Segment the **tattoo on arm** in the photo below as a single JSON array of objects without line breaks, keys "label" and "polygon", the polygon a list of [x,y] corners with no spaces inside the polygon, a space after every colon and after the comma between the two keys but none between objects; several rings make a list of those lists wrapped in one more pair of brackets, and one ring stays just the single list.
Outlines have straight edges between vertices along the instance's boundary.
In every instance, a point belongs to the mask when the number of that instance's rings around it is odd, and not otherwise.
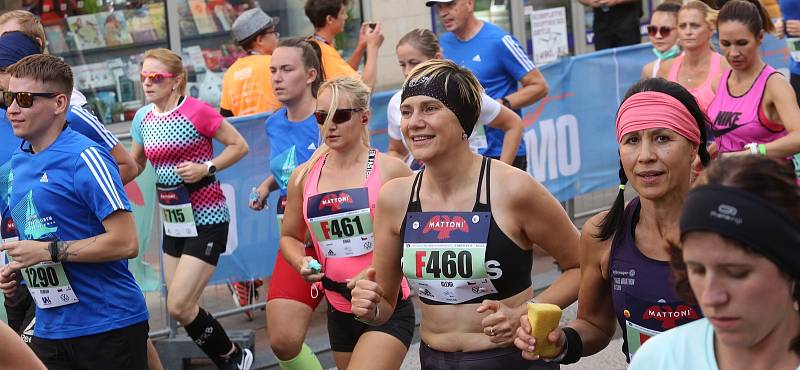
[{"label": "tattoo on arm", "polygon": [[58,261],[63,262],[67,262],[69,257],[77,255],[78,254],[74,252],[70,252],[69,249],[72,245],[72,243],[70,242],[58,242],[57,246],[58,252]]}]

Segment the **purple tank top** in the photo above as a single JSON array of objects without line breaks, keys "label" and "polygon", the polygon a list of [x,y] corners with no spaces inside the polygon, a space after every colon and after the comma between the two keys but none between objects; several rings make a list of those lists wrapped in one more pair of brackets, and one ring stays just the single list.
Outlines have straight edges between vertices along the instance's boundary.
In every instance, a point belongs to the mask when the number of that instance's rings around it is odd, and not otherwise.
[{"label": "purple tank top", "polygon": [[719,151],[723,153],[743,150],[745,145],[753,142],[761,144],[771,142],[788,134],[782,125],[768,121],[763,112],[761,104],[769,77],[778,71],[766,64],[747,92],[741,96],[732,96],[728,89],[728,80],[732,71],[727,71],[722,75],[717,89],[717,93],[707,112]]},{"label": "purple tank top", "polygon": [[635,244],[635,228],[639,218],[640,206],[639,197],[632,200],[625,209],[623,225],[615,235],[612,242],[609,266],[614,310],[619,324],[622,328],[624,344],[622,349],[628,361],[643,343],[651,337],[669,329],[701,318],[700,308],[681,301],[675,292],[671,269],[668,262],[654,260],[644,255]]}]

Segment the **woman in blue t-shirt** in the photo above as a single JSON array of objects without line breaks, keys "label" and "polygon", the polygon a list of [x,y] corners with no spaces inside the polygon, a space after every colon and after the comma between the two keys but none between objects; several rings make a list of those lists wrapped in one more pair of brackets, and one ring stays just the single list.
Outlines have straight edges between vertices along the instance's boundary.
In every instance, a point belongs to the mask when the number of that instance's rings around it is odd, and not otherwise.
[{"label": "woman in blue t-shirt", "polygon": [[741,157],[724,157],[714,163],[698,181],[702,185],[692,190],[687,197],[680,222],[682,247],[672,244],[671,251],[676,290],[685,300],[699,303],[706,318],[669,331],[648,341],[633,358],[630,370],[689,369],[697,370],[760,369],[785,370],[800,369],[800,316],[798,310],[800,271],[800,253],[797,248],[800,240],[800,189],[796,186],[793,170],[782,161],[754,156]]},{"label": "woman in blue t-shirt", "polygon": [[[266,130],[270,143],[270,174],[250,196],[250,208],[259,211],[264,208],[266,199],[270,192],[278,190],[280,195],[276,212],[280,228],[286,201],[287,187],[292,171],[311,157],[319,143],[319,128],[313,113],[316,109],[316,93],[323,80],[323,74],[318,44],[299,39],[282,40],[273,53],[271,61],[272,82],[274,93],[284,107],[276,111],[267,119]],[[274,334],[270,335],[270,345],[283,370],[301,369],[322,370],[321,364],[312,351],[303,342],[313,311],[323,298],[323,294],[312,289],[312,284],[304,280],[279,252],[276,259],[267,298],[267,328],[280,328],[280,335]],[[316,258],[314,247],[310,243],[306,249],[306,255]]]}]

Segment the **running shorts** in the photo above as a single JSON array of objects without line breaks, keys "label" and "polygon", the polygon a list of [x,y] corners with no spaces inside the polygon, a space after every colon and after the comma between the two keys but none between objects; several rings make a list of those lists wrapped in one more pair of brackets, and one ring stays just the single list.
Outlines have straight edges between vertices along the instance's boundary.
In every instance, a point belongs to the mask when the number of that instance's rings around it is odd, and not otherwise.
[{"label": "running shorts", "polygon": [[509,347],[472,352],[441,352],[429,347],[423,341],[420,345],[419,353],[421,365],[421,370],[452,370],[450,369],[469,370],[507,369],[524,370],[556,370],[560,368],[559,363],[546,362],[541,360],[535,361],[529,361],[524,359],[521,354],[520,350],[513,346]]},{"label": "running shorts", "polygon": [[415,326],[415,313],[413,305],[410,299],[398,299],[395,309],[391,318],[385,323],[379,326],[373,326],[357,321],[352,313],[346,313],[335,310],[330,304],[327,314],[327,324],[331,350],[337,352],[352,352],[362,334],[371,331],[383,332],[396,338],[400,341],[408,348],[412,342]]},{"label": "running shorts", "polygon": [[115,369],[138,370],[147,370],[147,342],[149,327],[147,320],[142,322],[126,327],[98,334],[62,340],[52,340],[32,337],[31,347],[37,356],[49,370],[70,370],[74,369],[97,370]]},{"label": "running shorts", "polygon": [[220,256],[226,249],[229,223],[228,222],[209,225],[197,226],[197,230],[198,236],[186,238],[169,236],[162,232],[162,246],[164,253],[173,257],[178,258],[185,254],[195,257],[211,265],[216,266]]}]

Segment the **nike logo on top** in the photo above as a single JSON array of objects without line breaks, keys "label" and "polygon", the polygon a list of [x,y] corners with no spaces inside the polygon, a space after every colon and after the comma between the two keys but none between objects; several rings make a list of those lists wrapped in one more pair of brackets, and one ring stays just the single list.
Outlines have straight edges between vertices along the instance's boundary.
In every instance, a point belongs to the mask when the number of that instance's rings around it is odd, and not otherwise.
[{"label": "nike logo on top", "polygon": [[472,59],[472,61],[479,62],[481,62],[481,58],[479,54],[476,54]]},{"label": "nike logo on top", "polygon": [[43,174],[40,179],[40,182],[44,183],[48,183],[49,181],[48,177],[46,173],[43,173]]}]

